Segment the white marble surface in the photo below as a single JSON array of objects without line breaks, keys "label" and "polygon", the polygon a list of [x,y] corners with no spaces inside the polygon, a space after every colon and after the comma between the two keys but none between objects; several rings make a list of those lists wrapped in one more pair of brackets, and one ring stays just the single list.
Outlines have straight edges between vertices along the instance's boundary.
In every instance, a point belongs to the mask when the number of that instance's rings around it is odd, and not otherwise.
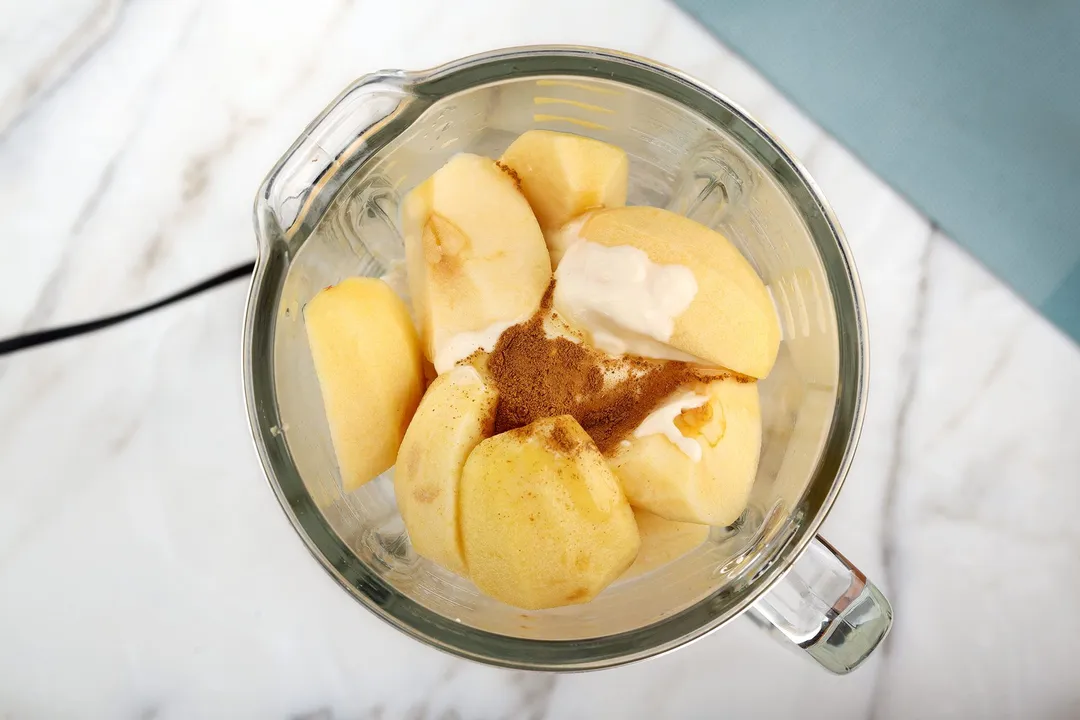
[{"label": "white marble surface", "polygon": [[[312,116],[353,77],[383,67],[422,68],[472,51],[532,42],[577,42],[619,48],[673,64],[719,88],[768,124],[810,167],[844,223],[863,277],[874,349],[870,409],[855,466],[825,533],[889,593],[896,608],[896,628],[880,655],[850,677],[832,677],[740,622],[673,654],[622,669],[560,677],[492,669],[451,658],[403,637],[359,607],[312,561],[278,508],[261,475],[246,429],[239,377],[239,326],[245,291],[242,282],[106,333],[0,360],[0,718],[436,718],[759,717],[860,718],[1077,717],[1080,713],[1080,670],[1072,652],[1080,637],[1080,531],[1073,519],[1080,500],[1080,352],[739,60],[676,9],[658,0],[363,3],[351,0],[128,1],[110,16],[101,41],[72,39],[69,30],[0,32],[0,57],[22,58],[1,92],[32,76],[56,80],[4,111],[11,120],[0,133],[0,213],[5,226],[0,274],[0,335],[101,314],[149,299],[254,255],[249,209],[259,180]],[[4,22],[36,22],[59,4],[36,14],[3,10]],[[80,12],[111,4],[68,0]]]}]

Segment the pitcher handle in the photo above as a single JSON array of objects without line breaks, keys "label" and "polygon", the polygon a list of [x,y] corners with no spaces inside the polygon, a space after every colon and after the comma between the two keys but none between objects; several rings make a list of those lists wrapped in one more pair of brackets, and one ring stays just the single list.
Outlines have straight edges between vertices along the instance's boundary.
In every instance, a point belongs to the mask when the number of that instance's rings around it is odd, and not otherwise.
[{"label": "pitcher handle", "polygon": [[308,216],[319,218],[324,207],[313,207],[312,202],[316,197],[326,202],[333,197],[335,188],[346,180],[354,168],[372,154],[372,141],[381,132],[388,138],[395,135],[386,129],[396,120],[406,124],[431,103],[417,98],[411,89],[416,75],[398,70],[387,70],[361,77],[343,91],[305,130],[265,178],[256,198],[255,215],[260,261],[268,254],[273,241],[286,241],[297,232]]},{"label": "pitcher handle", "polygon": [[783,579],[752,606],[751,613],[767,621],[786,640],[805,651],[827,670],[837,674],[847,674],[862,664],[887,635],[892,624],[893,612],[890,603],[866,576],[821,536],[817,536]]}]

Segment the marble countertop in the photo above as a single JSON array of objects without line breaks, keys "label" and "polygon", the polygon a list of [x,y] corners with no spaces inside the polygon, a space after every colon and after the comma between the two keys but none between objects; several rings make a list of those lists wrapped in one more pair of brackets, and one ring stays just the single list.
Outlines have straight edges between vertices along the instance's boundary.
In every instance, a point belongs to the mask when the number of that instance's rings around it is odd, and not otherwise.
[{"label": "marble countertop", "polygon": [[354,77],[383,67],[422,68],[471,52],[512,44],[564,42],[616,47],[676,66],[723,91],[767,124],[810,167],[846,229],[864,282],[873,354],[870,405],[857,460],[823,532],[889,594],[897,612],[893,634],[875,658],[850,677],[833,677],[759,634],[746,619],[662,658],[608,671],[560,676],[498,670],[452,658],[407,639],[358,606],[310,559],[267,488],[248,436],[239,377],[240,322],[246,289],[241,282],[104,333],[0,360],[0,718],[380,718],[740,718],[1073,717],[1080,715],[1080,667],[1073,661],[1080,634],[1080,402],[1080,350],[1017,298],[743,62],[672,6],[656,0],[363,3],[350,0],[170,0],[52,0],[12,5],[0,14],[0,214],[7,226],[0,270],[0,336],[111,312],[161,295],[253,256],[252,197],[261,177],[311,118]]}]

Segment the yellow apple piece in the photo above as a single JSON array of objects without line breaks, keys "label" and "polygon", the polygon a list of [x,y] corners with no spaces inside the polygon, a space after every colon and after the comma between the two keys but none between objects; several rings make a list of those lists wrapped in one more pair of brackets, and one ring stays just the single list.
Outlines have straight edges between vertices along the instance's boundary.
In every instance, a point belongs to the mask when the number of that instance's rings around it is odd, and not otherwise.
[{"label": "yellow apple piece", "polygon": [[652,571],[677,559],[704,543],[711,529],[706,525],[668,520],[639,508],[634,508],[634,515],[641,541],[640,550],[634,562],[621,579],[631,579]]},{"label": "yellow apple piece", "polygon": [[412,544],[417,553],[462,576],[467,576],[459,529],[458,501],[461,476],[467,457],[478,443],[492,434],[498,392],[484,381],[474,367],[463,365],[454,368],[435,379],[424,395],[406,432],[398,453],[394,476],[395,496]]},{"label": "yellow apple piece", "polygon": [[601,141],[569,133],[541,130],[530,130],[518,137],[501,156],[500,162],[512,169],[520,179],[522,191],[530,204],[550,246],[551,234],[585,211],[603,207],[620,207],[626,204],[629,169],[628,157],[621,148]]},{"label": "yellow apple piece", "polygon": [[460,153],[407,195],[403,203],[402,220],[409,288],[425,354],[441,373],[480,347],[489,351],[503,328],[525,319],[535,311],[551,280],[550,262],[541,230],[514,176],[487,157]]},{"label": "yellow apple piece", "polygon": [[746,508],[757,471],[761,445],[761,415],[757,383],[742,382],[731,376],[707,383],[701,404],[682,410],[662,432],[638,435],[653,416],[664,412],[663,405],[650,415],[627,441],[613,453],[609,461],[631,504],[667,519],[724,527],[735,521]]},{"label": "yellow apple piece", "polygon": [[[721,234],[687,218],[656,207],[625,207],[592,211],[575,227],[578,242],[568,248],[558,268],[554,302],[556,309],[574,321],[575,317],[599,316],[603,322],[661,342],[693,357],[758,379],[766,376],[775,362],[781,335],[774,305],[762,280],[736,247]],[[638,271],[614,273],[611,267],[632,264]],[[647,299],[649,308],[633,309],[635,296]],[[630,248],[644,252],[645,258],[635,257]],[[646,298],[649,291],[660,295]]]},{"label": "yellow apple piece", "polygon": [[349,278],[318,293],[304,308],[305,325],[344,491],[351,492],[393,465],[404,433],[423,392],[422,357],[417,336],[406,306],[387,284],[375,278]]},{"label": "yellow apple piece", "polygon": [[631,509],[617,481],[589,436],[570,415],[547,418],[482,441],[467,458],[460,488],[461,534],[470,577],[480,590],[498,600],[523,609],[541,609],[588,602],[630,567],[639,549],[639,537]]}]

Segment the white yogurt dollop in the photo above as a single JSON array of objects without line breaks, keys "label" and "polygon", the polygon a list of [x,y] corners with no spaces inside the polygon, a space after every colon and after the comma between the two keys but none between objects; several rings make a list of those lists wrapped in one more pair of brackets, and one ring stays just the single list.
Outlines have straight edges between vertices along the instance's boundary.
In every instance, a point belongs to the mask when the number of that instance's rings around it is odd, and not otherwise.
[{"label": "white yogurt dollop", "polygon": [[636,438],[657,434],[663,435],[694,462],[700,462],[703,450],[697,440],[685,437],[674,423],[675,419],[685,410],[702,406],[708,401],[709,397],[692,392],[685,392],[673,396],[647,416],[633,433]]},{"label": "white yogurt dollop", "polygon": [[437,348],[433,364],[437,373],[441,374],[450,369],[460,361],[468,357],[478,350],[486,352],[491,352],[501,335],[505,330],[521,321],[521,319],[497,322],[479,331],[462,332],[451,337]]},{"label": "white yogurt dollop", "polygon": [[676,318],[686,311],[696,295],[698,287],[692,270],[682,265],[664,265],[652,262],[644,251],[631,246],[609,247],[582,239],[569,245],[555,272],[554,306],[557,311],[589,334],[594,346],[613,355],[630,353],[647,357],[693,361],[694,357],[667,345],[673,332]]}]

